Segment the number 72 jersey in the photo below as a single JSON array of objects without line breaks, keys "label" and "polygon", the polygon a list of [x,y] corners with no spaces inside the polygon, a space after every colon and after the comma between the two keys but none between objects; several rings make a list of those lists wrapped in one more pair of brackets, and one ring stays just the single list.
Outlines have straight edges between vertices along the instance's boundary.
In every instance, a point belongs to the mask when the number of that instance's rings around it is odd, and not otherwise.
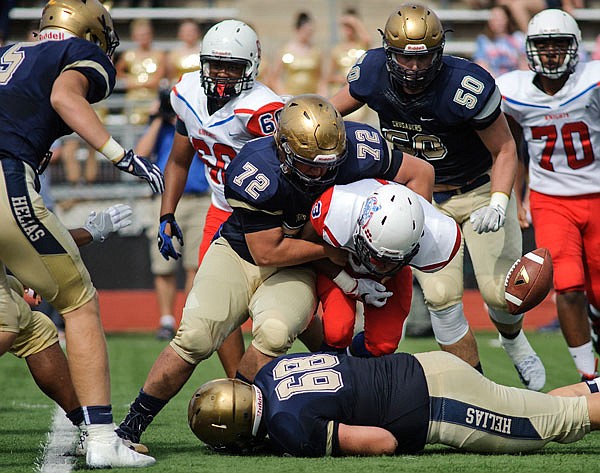
[{"label": "number 72 jersey", "polygon": [[567,196],[582,195],[600,192],[600,163],[597,156],[600,152],[600,60],[579,64],[561,89],[553,96],[546,94],[533,84],[534,73],[530,71],[515,71],[507,73],[498,78],[497,82],[503,96],[502,107],[504,112],[511,117],[522,127],[523,137],[527,144],[529,157],[529,186],[535,191],[554,196]]}]

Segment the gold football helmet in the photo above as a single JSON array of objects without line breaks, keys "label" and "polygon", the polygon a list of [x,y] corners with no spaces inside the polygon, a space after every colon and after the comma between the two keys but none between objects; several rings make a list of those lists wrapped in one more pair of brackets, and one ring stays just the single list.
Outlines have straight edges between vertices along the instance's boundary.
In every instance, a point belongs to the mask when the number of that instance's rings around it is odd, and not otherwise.
[{"label": "gold football helmet", "polygon": [[50,0],[43,9],[39,27],[41,32],[46,28],[56,28],[65,30],[81,38],[98,45],[108,56],[112,56],[119,43],[119,39],[115,31],[112,19],[109,13],[99,0]]},{"label": "gold football helmet", "polygon": [[[383,37],[383,46],[385,50],[387,59],[387,67],[393,80],[401,86],[412,89],[425,87],[432,81],[442,65],[442,58],[445,41],[445,32],[439,19],[435,13],[425,6],[417,4],[404,4],[392,13],[388,19],[383,32],[379,31]],[[400,65],[397,60],[397,55],[428,55],[433,55],[430,65],[421,69],[409,69]]]},{"label": "gold football helmet", "polygon": [[319,192],[334,182],[339,167],[346,158],[346,135],[344,122],[340,114],[334,106],[321,96],[313,94],[302,94],[291,98],[282,109],[275,135],[275,140],[279,150],[282,161],[281,167],[283,172],[292,183],[303,191],[314,192]]},{"label": "gold football helmet", "polygon": [[191,429],[201,441],[214,448],[236,451],[243,451],[251,447],[264,437],[264,431],[261,425],[263,403],[261,391],[254,386],[237,379],[217,379],[204,384],[193,394],[188,407],[188,422]]}]

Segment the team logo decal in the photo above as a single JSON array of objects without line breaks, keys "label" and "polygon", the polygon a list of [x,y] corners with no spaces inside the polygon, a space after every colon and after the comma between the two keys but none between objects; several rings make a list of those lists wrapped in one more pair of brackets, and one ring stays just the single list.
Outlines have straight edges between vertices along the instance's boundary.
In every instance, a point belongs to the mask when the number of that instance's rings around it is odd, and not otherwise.
[{"label": "team logo decal", "polygon": [[381,209],[381,205],[378,202],[376,196],[371,196],[365,201],[360,217],[359,215],[358,223],[363,229],[367,226],[370,220],[374,214]]},{"label": "team logo decal", "polygon": [[314,204],[312,208],[311,213],[312,218],[318,218],[321,216],[322,204],[320,200]]}]

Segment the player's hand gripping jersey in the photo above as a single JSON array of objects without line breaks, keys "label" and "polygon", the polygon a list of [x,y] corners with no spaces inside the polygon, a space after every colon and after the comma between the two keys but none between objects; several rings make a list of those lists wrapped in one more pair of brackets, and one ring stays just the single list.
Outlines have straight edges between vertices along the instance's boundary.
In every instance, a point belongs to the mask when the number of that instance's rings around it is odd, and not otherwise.
[{"label": "player's hand gripping jersey", "polygon": [[255,81],[254,86],[249,90],[242,91],[239,96],[234,97],[211,116],[208,112],[208,99],[200,82],[199,71],[184,74],[171,93],[171,102],[179,120],[177,126],[178,132],[188,136],[199,157],[204,161],[206,177],[212,189],[212,202],[215,207],[227,211],[232,211],[224,196],[224,172],[246,142],[257,137],[271,135],[275,130],[277,113],[284,106],[281,98],[261,83]]},{"label": "player's hand gripping jersey", "polygon": [[485,70],[475,64],[454,56],[444,56],[442,67],[435,79],[422,93],[414,97],[398,91],[391,86],[386,64],[386,59],[383,47],[367,51],[350,72],[348,76],[350,94],[357,100],[366,103],[378,114],[382,133],[397,148],[427,161],[434,166],[436,183],[460,186],[477,178],[492,166],[492,156],[475,131],[488,127],[499,116],[501,98],[493,79]]},{"label": "player's hand gripping jersey", "polygon": [[[221,233],[240,256],[249,262],[254,263],[246,244],[244,234],[256,232],[282,226],[291,235],[297,233],[308,220],[311,207],[318,195],[310,195],[294,186],[282,172],[274,138],[267,137],[248,142],[235,160],[231,162],[226,175],[225,195],[233,210],[233,214],[223,225]],[[345,184],[365,178],[374,177],[391,180],[395,177],[402,163],[402,153],[388,153],[387,145],[379,133],[368,125],[351,122],[346,122],[347,148],[347,157],[340,167],[335,182],[339,184]]]},{"label": "player's hand gripping jersey", "polygon": [[73,69],[86,76],[89,82],[89,90],[86,99],[91,103],[95,103],[109,96],[115,85],[115,69],[109,57],[96,45],[84,39],[73,37],[63,40],[22,42],[0,48],[0,139],[0,156],[12,157],[26,162],[35,169],[39,168],[52,144],[59,137],[70,134],[71,130],[53,108],[50,102],[50,98],[54,80],[65,70]]},{"label": "player's hand gripping jersey", "polygon": [[573,196],[597,193],[600,188],[600,161],[595,156],[600,150],[600,111],[600,60],[587,63],[579,63],[564,85],[555,95],[548,95],[533,84],[534,71],[515,71],[502,75],[497,82],[503,96],[502,108],[505,113],[513,117],[522,127],[523,137],[527,144],[530,159],[529,170],[529,185],[534,191],[555,196]]}]

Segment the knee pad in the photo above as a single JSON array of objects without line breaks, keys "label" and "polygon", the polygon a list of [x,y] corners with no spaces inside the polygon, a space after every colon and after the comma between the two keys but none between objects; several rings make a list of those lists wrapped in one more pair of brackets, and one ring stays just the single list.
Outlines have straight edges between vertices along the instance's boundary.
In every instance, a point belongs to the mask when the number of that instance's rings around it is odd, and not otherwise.
[{"label": "knee pad", "polygon": [[462,284],[455,281],[450,277],[444,277],[428,278],[419,280],[427,305],[431,308],[437,310],[452,306],[461,302],[463,289]]},{"label": "knee pad", "polygon": [[32,311],[30,321],[19,334],[13,344],[10,350],[14,355],[20,358],[26,358],[31,355],[38,353],[58,342],[58,332],[53,322],[43,313],[36,311]]},{"label": "knee pad", "polygon": [[179,330],[174,338],[169,344],[176,352],[180,356],[186,361],[195,365],[208,358],[216,351],[220,343],[219,341],[213,338],[211,330],[205,323],[201,323],[198,327],[192,328],[187,327]]},{"label": "knee pad", "polygon": [[508,325],[513,325],[519,323],[523,318],[524,314],[513,315],[503,310],[499,309],[495,309],[488,306],[488,311],[491,319],[496,322],[501,324]]},{"label": "knee pad", "polygon": [[432,326],[436,340],[440,345],[451,345],[462,339],[467,333],[469,329],[469,325],[464,315],[463,304],[459,303],[445,309],[430,311]]},{"label": "knee pad", "polygon": [[295,339],[298,334],[291,333],[289,328],[285,323],[278,319],[273,317],[265,318],[263,323],[253,328],[253,345],[262,353],[268,356],[276,357],[285,354]]}]

